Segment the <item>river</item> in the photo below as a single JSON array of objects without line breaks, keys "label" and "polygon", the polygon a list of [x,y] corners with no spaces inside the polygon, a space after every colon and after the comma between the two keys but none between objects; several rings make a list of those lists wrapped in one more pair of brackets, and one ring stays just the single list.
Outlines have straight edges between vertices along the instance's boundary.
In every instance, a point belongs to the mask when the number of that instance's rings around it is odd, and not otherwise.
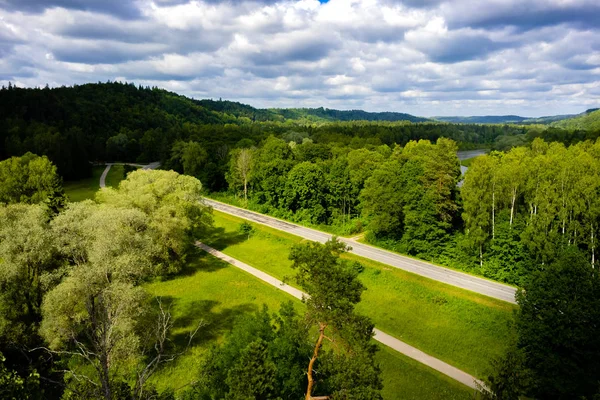
[{"label": "river", "polygon": [[[458,151],[457,154],[458,158],[462,161],[463,160],[482,155],[486,154],[486,150],[474,150]],[[461,165],[462,166],[460,166],[463,177],[466,172],[468,168],[465,166]],[[458,184],[459,187],[461,187],[463,182],[462,179]]]}]

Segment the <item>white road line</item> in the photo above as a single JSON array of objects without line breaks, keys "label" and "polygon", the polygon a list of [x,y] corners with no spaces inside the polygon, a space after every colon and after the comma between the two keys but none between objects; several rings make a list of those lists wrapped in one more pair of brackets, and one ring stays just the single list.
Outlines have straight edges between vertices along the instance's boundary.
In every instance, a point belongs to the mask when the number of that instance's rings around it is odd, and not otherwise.
[{"label": "white road line", "polygon": [[[374,339],[387,346],[431,368],[454,379],[459,382],[471,388],[476,389],[483,387],[483,383],[471,375],[448,364],[410,345],[405,343],[378,329],[374,329]],[[266,273],[227,255],[198,241],[194,244],[213,256],[218,258],[230,264],[287,293],[301,300],[308,295],[297,289],[290,286]]]}]

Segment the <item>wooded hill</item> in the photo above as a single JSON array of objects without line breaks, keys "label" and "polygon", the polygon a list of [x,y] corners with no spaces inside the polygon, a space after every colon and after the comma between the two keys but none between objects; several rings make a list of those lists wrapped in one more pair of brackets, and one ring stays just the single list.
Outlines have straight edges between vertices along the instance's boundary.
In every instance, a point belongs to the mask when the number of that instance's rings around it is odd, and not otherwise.
[{"label": "wooded hill", "polygon": [[[225,177],[229,151],[234,148],[258,145],[270,136],[300,143],[306,139],[327,147],[343,145],[356,149],[366,146],[405,144],[412,140],[424,139],[434,141],[442,137],[453,139],[460,149],[488,147],[503,150],[528,143],[537,137],[569,144],[598,137],[600,133],[595,124],[574,123],[567,128],[540,125],[460,124],[420,121],[424,119],[401,113],[368,113],[360,110],[344,111],[325,109],[259,109],[241,103],[217,100],[195,100],[165,90],[120,83],[98,83],[69,87],[34,89],[25,89],[12,86],[0,90],[0,160],[30,152],[48,156],[66,181],[90,176],[90,163],[109,161],[145,162],[160,161],[171,168],[182,170],[180,161],[171,161],[182,157],[182,147],[176,143],[193,141],[200,144],[204,152],[195,156],[205,159],[202,183],[211,190],[221,190],[226,186]],[[596,130],[584,130],[588,125]]]}]

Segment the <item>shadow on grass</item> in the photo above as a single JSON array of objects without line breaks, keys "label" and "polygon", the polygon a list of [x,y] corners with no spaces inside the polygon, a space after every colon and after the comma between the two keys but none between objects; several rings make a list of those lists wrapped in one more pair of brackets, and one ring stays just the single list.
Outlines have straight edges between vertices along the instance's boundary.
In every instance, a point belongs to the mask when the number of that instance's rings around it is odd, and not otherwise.
[{"label": "shadow on grass", "polygon": [[[200,300],[178,305],[177,298],[170,296],[160,296],[160,300],[164,309],[169,309],[173,315],[174,319],[170,339],[173,346],[177,349],[183,350],[188,344],[190,334],[200,324],[201,326],[191,342],[190,346],[197,346],[210,342],[231,331],[237,318],[243,315],[247,315],[257,312],[259,308],[257,304],[249,303],[242,304],[216,311],[221,302],[214,300]],[[159,307],[158,302],[154,302],[153,306],[155,313],[158,313]]]},{"label": "shadow on grass", "polygon": [[206,237],[203,241],[204,243],[221,251],[228,247],[248,240],[248,235],[240,232],[226,232],[224,228],[220,227],[215,227],[209,231]]}]

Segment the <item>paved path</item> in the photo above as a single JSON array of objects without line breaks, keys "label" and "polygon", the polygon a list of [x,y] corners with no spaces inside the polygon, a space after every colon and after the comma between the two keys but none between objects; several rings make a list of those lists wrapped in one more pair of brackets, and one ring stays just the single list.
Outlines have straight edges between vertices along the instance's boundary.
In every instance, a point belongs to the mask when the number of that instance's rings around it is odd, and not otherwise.
[{"label": "paved path", "polygon": [[105,169],[101,175],[99,183],[100,188],[104,188],[106,185],[105,183],[106,177],[108,173],[111,168],[112,164],[107,164]]},{"label": "paved path", "polygon": [[[378,329],[374,329],[374,339],[387,346],[452,378],[465,385],[474,389],[478,389],[477,383],[483,387],[483,383],[471,375],[456,368],[409,345]],[[216,257],[236,267],[241,269],[271,285],[301,300],[308,296],[301,291],[286,284],[262,271],[248,265],[200,242],[196,242],[196,246]]]},{"label": "paved path", "polygon": [[[438,281],[511,303],[516,303],[515,299],[516,289],[513,287],[474,276],[414,259],[375,247],[344,238],[338,238],[352,247],[351,252],[360,256]],[[324,232],[294,224],[275,218],[236,207],[210,199],[205,198],[206,203],[219,211],[255,222],[299,236],[306,239],[323,243],[329,240],[333,235]]]},{"label": "paved path", "polygon": [[160,166],[160,162],[155,162],[145,165],[146,164],[127,163],[107,163],[105,169],[102,174],[100,178],[99,184],[100,188],[102,188],[106,187],[106,182],[105,184],[106,177],[112,166],[113,165],[127,165],[139,167],[143,169],[155,169],[159,167]]}]

